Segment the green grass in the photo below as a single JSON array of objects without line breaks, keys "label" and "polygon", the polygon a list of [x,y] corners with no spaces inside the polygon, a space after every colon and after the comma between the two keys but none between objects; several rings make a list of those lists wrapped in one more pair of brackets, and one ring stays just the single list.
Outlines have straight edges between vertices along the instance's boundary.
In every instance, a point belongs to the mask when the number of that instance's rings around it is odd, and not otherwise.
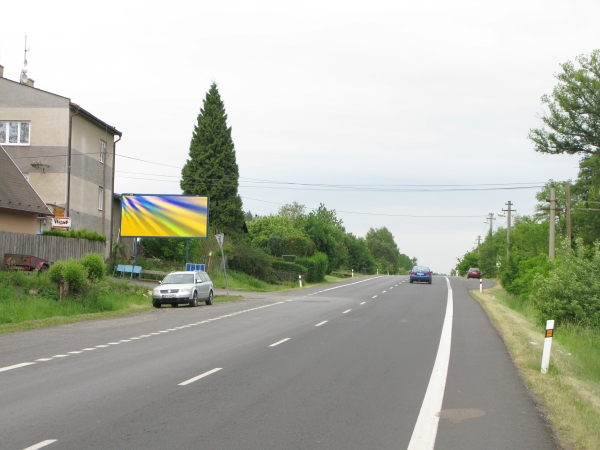
[{"label": "green grass", "polygon": [[[563,346],[567,352],[576,357],[578,364],[574,369],[577,375],[588,380],[600,381],[600,329],[585,327],[567,323],[567,324],[558,325],[555,330],[554,339]],[[538,316],[538,312],[530,302],[524,302],[512,295],[504,291],[500,291],[495,294],[496,299],[511,309],[532,321],[537,321]]]},{"label": "green grass", "polygon": [[[148,292],[150,288],[127,282],[106,280],[89,286],[86,292],[60,300],[57,286],[48,278],[47,274],[31,274],[20,272],[8,272],[0,271],[0,333],[10,332],[113,317],[148,311],[152,309],[151,296]],[[229,285],[230,290],[267,292],[291,289],[299,289],[298,283],[291,283],[287,285],[271,285],[240,272],[228,271]],[[218,303],[240,300],[244,297],[237,295],[215,296],[213,302]],[[216,287],[226,287],[223,274],[214,273],[210,275]],[[326,275],[324,283],[304,284],[305,287],[341,282],[340,278]]]},{"label": "green grass", "polygon": [[[495,327],[499,330],[519,371],[531,393],[537,398],[551,423],[563,448],[572,449],[596,449],[600,448],[600,353],[600,329],[564,324],[559,324],[555,330],[549,369],[547,374],[541,374],[540,368],[544,335],[544,326],[540,324],[538,313],[529,302],[522,302],[497,285],[480,293],[476,290],[470,293],[483,306]],[[539,345],[530,345],[535,341]]]}]

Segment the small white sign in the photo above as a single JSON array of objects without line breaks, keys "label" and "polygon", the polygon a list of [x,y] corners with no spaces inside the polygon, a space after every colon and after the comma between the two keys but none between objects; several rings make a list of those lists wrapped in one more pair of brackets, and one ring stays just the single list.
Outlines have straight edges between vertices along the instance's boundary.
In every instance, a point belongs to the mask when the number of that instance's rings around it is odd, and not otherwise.
[{"label": "small white sign", "polygon": [[69,229],[71,226],[71,218],[69,217],[63,217],[57,218],[55,217],[51,219],[52,221],[52,228]]},{"label": "small white sign", "polygon": [[224,234],[219,234],[215,235],[217,241],[220,247],[221,248],[222,248],[224,236]]}]

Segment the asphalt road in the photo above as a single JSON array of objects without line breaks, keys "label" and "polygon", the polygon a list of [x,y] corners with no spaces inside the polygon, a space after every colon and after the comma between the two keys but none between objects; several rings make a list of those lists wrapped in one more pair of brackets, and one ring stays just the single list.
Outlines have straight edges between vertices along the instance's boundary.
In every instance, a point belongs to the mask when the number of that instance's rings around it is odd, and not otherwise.
[{"label": "asphalt road", "polygon": [[409,284],[406,277],[381,277],[352,279],[337,285],[269,295],[263,298],[197,307],[163,308],[135,316],[0,335],[0,449],[216,449],[430,449],[478,449],[555,449],[552,435],[517,374],[504,345],[480,307],[466,291],[478,287],[478,280],[434,278],[433,284]]}]

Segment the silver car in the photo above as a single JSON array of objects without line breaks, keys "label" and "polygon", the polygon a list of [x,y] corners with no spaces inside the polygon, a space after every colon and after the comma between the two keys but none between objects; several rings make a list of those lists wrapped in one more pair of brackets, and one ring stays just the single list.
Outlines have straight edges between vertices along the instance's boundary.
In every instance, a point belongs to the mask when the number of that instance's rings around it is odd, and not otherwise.
[{"label": "silver car", "polygon": [[158,287],[154,288],[152,292],[153,306],[159,309],[162,304],[169,304],[173,307],[177,307],[180,303],[187,303],[193,307],[198,306],[198,301],[205,301],[206,305],[213,305],[213,284],[207,273],[200,271],[191,271],[189,272],[172,272],[163,279]]}]

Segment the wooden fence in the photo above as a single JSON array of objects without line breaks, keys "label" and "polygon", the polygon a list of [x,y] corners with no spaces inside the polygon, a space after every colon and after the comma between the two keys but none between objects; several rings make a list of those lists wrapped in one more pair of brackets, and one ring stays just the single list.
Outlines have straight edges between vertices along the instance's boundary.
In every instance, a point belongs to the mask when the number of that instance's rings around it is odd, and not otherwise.
[{"label": "wooden fence", "polygon": [[[102,242],[92,241],[81,239],[59,237],[6,232],[0,230],[0,257],[7,253],[22,254],[30,254],[54,262],[60,260],[66,260],[70,258],[78,259],[90,252],[98,253],[105,257],[106,244]],[[4,264],[0,264],[1,271]]]}]

